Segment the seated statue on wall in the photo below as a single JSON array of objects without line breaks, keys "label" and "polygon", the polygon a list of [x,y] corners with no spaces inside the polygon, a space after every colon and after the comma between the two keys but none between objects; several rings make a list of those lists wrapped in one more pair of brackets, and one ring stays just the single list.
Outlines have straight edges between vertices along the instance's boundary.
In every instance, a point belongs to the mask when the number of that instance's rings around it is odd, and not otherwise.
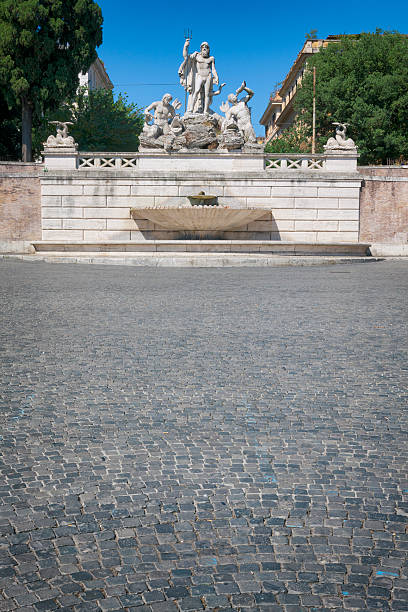
[{"label": "seated statue on wall", "polygon": [[348,123],[333,122],[333,125],[336,126],[336,133],[335,137],[330,137],[324,147],[325,150],[333,150],[337,149],[344,150],[352,150],[356,149],[355,142],[350,138],[346,138],[346,132]]},{"label": "seated statue on wall", "polygon": [[68,126],[73,124],[73,122],[49,121],[50,124],[57,126],[56,135],[50,135],[47,139],[46,143],[43,144],[47,147],[58,147],[62,146],[67,147],[77,147],[73,137],[68,135]]},{"label": "seated statue on wall", "polygon": [[[222,139],[221,146],[225,148],[241,148],[238,146],[238,134],[240,135],[242,142],[241,146],[251,147],[255,149],[259,148],[251,119],[251,110],[248,106],[248,102],[253,97],[254,92],[246,86],[246,82],[244,80],[240,87],[233,93],[228,95],[228,102],[223,103],[220,108],[225,114],[225,118],[222,124]],[[239,100],[238,96],[243,90],[248,94]],[[233,141],[234,147],[229,146]]]},{"label": "seated statue on wall", "polygon": [[[171,105],[172,95],[168,93],[163,95],[161,100],[152,103],[144,110],[145,118],[145,122],[143,130],[149,137],[156,138],[163,134],[168,134],[170,131],[170,124],[176,115],[176,111],[181,107],[181,103],[176,99]],[[155,111],[152,116],[151,111]],[[148,123],[152,121],[152,125]]]},{"label": "seated statue on wall", "polygon": [[160,100],[154,102],[147,107],[144,112],[145,116],[145,122],[139,138],[143,148],[168,148],[172,134],[177,135],[182,131],[182,126],[176,112],[181,107],[181,103],[176,99],[171,103],[172,99],[172,95],[166,92]]}]

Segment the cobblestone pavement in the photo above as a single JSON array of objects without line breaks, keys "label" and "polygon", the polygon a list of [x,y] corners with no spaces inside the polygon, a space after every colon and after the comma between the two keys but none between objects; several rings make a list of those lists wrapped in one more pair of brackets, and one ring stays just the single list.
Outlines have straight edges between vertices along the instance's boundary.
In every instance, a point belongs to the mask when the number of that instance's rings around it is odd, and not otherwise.
[{"label": "cobblestone pavement", "polygon": [[210,610],[324,611],[329,610],[408,610],[407,518],[408,514],[407,441],[406,419],[408,263],[397,262],[314,268],[164,269],[37,264],[0,261],[1,353],[0,610],[120,610],[160,612]]}]

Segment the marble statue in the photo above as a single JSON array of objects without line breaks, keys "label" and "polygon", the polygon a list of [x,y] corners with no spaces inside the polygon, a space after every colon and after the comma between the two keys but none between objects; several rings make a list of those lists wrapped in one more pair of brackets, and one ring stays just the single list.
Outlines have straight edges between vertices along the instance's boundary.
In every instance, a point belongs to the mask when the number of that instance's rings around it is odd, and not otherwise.
[{"label": "marble statue", "polygon": [[[154,102],[147,107],[144,112],[145,116],[145,122],[143,132],[151,138],[156,138],[162,134],[166,135],[171,131],[170,123],[176,118],[176,111],[181,107],[181,103],[176,99],[171,105],[172,95],[168,93],[163,95],[161,100]],[[155,111],[153,116],[150,111]],[[148,122],[153,121],[151,125]]]},{"label": "marble statue", "polygon": [[212,87],[214,82],[218,86],[219,80],[215,65],[215,61],[214,57],[210,55],[210,48],[208,42],[202,42],[200,46],[200,51],[189,54],[190,39],[187,37],[183,50],[183,55],[184,59],[178,70],[180,82],[189,95],[187,108],[187,112],[193,113],[199,97],[203,96],[202,113],[206,114],[209,112]]},{"label": "marble statue", "polygon": [[44,146],[51,147],[58,147],[62,146],[67,147],[76,147],[76,144],[73,137],[68,135],[68,126],[73,124],[73,122],[65,121],[67,122],[57,121],[49,121],[50,124],[57,126],[56,131],[56,136],[52,135],[49,136]]},{"label": "marble statue", "polygon": [[[248,151],[261,152],[262,147],[257,144],[254,130],[251,121],[251,111],[247,104],[255,93],[246,86],[245,80],[235,94],[228,95],[228,102],[220,107],[225,114],[225,118],[211,108],[214,97],[220,95],[226,83],[219,83],[214,57],[210,55],[210,48],[207,42],[202,43],[199,50],[189,54],[191,38],[187,36],[183,50],[183,60],[178,72],[181,84],[189,95],[185,114],[181,116],[175,112],[182,106],[177,99],[173,103],[171,94],[165,94],[161,100],[152,103],[145,110],[145,123],[140,136],[140,150],[164,150],[168,152],[210,150]],[[239,99],[239,95],[245,90],[245,96]]]},{"label": "marble statue", "polygon": [[[222,129],[223,132],[228,129],[232,129],[232,125],[235,123],[239,131],[243,136],[245,143],[256,143],[256,135],[251,120],[251,111],[247,104],[254,94],[254,92],[246,86],[246,82],[244,80],[240,87],[236,90],[235,94],[229,94],[228,97],[228,102],[221,105],[220,109],[225,113],[225,118],[223,122]],[[240,99],[238,97],[243,90],[248,94]],[[227,103],[229,102],[231,106]]]},{"label": "marble statue", "polygon": [[348,123],[333,122],[333,125],[336,126],[336,133],[335,137],[330,137],[324,147],[325,150],[352,150],[356,149],[355,142],[350,138],[346,138],[346,132]]},{"label": "marble statue", "polygon": [[[217,115],[221,120],[221,117],[211,108],[213,97],[221,94],[222,90],[226,83],[223,83],[219,85],[217,90],[214,90],[212,87],[209,93],[209,102],[208,115]],[[195,113],[204,113],[204,98],[203,91],[201,91],[200,95],[197,99],[193,111]]]}]

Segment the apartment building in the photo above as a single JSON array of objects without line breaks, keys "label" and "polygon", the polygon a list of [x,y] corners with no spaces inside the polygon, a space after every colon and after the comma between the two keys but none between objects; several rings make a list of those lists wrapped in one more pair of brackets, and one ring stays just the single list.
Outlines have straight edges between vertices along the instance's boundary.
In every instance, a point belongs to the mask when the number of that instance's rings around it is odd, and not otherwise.
[{"label": "apartment building", "polygon": [[341,36],[330,35],[325,39],[312,39],[306,40],[303,46],[289,72],[286,76],[279,89],[271,95],[267,106],[259,122],[265,127],[265,142],[275,138],[293,124],[296,114],[293,104],[297,89],[302,79],[309,57],[318,52],[330,43],[339,41]]}]

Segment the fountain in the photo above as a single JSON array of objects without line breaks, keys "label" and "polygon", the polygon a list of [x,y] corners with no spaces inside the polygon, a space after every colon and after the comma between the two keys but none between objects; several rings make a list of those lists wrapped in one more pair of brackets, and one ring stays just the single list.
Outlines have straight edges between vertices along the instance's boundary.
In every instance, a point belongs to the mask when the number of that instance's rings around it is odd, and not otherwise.
[{"label": "fountain", "polygon": [[195,195],[187,196],[192,206],[218,206],[218,200],[217,196],[206,195],[204,191],[200,191],[199,194]]},{"label": "fountain", "polygon": [[191,239],[214,238],[220,239],[225,231],[234,230],[244,227],[265,215],[265,210],[257,208],[235,208],[219,205],[217,196],[207,195],[202,191],[196,195],[186,196],[191,205],[176,207],[159,207],[131,208],[131,216],[136,219],[145,218],[164,229],[172,231],[178,231],[182,233],[181,237],[185,237],[186,232]]}]

